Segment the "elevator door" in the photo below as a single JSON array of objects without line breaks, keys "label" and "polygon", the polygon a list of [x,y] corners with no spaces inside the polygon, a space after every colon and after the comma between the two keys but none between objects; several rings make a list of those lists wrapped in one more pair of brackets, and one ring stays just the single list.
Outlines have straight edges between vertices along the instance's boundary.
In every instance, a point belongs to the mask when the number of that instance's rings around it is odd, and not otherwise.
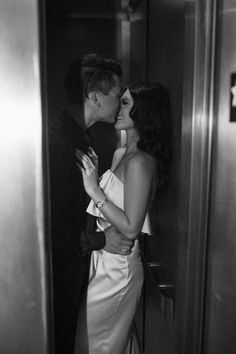
[{"label": "elevator door", "polygon": [[236,147],[236,109],[235,98],[236,76],[236,45],[234,40],[236,33],[236,6],[234,1],[218,0],[216,37],[217,41],[215,75],[214,116],[214,133],[210,201],[209,225],[208,236],[209,240],[208,253],[206,301],[203,354],[235,353],[236,344],[235,330],[236,326],[236,308],[235,304],[236,282],[236,237],[236,159],[235,155]]},{"label": "elevator door", "polygon": [[0,108],[1,113],[0,144],[0,319],[0,354],[7,354],[48,354],[50,349],[50,323],[49,312],[50,308],[48,275],[49,269],[47,258],[48,252],[44,214],[46,205],[44,195],[46,188],[43,184],[44,164],[42,143],[45,118],[42,114],[41,75],[40,64],[41,60],[40,35],[39,19],[42,15],[41,6],[37,0],[1,0],[0,5]]},{"label": "elevator door", "polygon": [[[171,354],[176,352],[175,343],[175,320],[174,311],[176,299],[177,276],[178,230],[177,222],[178,216],[178,192],[180,165],[180,155],[182,108],[182,99],[184,62],[184,36],[185,12],[184,1],[159,1],[151,0],[149,1],[134,1],[133,11],[130,17],[130,59],[129,82],[149,81],[162,83],[167,88],[170,95],[172,110],[173,156],[170,183],[157,194],[150,214],[151,220],[152,233],[143,237],[143,246],[145,270],[145,282],[143,296],[137,319],[142,340],[142,348],[145,353],[152,354]],[[140,316],[142,320],[142,327],[140,323]]]}]

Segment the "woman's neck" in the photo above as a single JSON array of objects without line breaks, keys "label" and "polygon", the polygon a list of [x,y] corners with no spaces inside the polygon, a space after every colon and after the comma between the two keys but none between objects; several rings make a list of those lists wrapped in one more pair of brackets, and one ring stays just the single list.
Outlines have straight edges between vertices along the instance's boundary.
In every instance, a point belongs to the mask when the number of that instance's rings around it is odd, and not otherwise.
[{"label": "woman's neck", "polygon": [[137,143],[139,139],[138,135],[136,131],[127,131],[126,134],[126,155],[130,153],[134,153],[134,152],[138,151],[137,144]]}]

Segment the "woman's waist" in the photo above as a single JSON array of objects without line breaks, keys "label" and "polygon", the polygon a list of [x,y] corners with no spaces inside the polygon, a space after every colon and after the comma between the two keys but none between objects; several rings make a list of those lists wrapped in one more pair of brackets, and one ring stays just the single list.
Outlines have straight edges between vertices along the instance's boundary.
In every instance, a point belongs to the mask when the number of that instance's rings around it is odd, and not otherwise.
[{"label": "woman's waist", "polygon": [[134,244],[129,255],[124,255],[116,253],[112,253],[103,249],[94,251],[96,254],[106,258],[120,258],[129,261],[140,260],[141,258],[140,249],[138,240],[135,240]]},{"label": "woman's waist", "polygon": [[[132,248],[131,254],[127,256],[123,256],[118,254],[115,255],[118,255],[122,257],[127,257],[131,259],[137,257],[135,258],[140,258],[140,248],[138,239],[136,239],[135,241],[134,239],[134,244]],[[103,231],[107,228],[111,226],[111,224],[106,220],[102,218],[97,218],[96,224],[97,222],[97,227],[96,231]],[[105,251],[103,252],[110,253],[103,250],[101,250],[101,252]]]}]

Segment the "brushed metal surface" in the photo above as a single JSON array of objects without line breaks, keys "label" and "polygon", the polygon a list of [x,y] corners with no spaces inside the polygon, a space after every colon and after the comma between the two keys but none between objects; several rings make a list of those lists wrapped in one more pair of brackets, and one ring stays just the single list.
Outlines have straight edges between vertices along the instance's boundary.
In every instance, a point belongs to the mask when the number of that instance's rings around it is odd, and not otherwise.
[{"label": "brushed metal surface", "polygon": [[32,354],[42,354],[47,353],[47,298],[45,272],[45,254],[43,208],[42,151],[42,122],[40,84],[38,4],[38,0],[1,0],[0,5],[0,109],[1,113],[0,144],[0,316],[1,320],[0,333],[0,354],[17,354],[21,353]]},{"label": "brushed metal surface", "polygon": [[236,6],[235,1],[225,0],[220,0],[218,6],[217,46],[215,96],[214,103],[214,117],[215,123],[214,146],[212,169],[211,204],[211,209],[209,225],[209,241],[208,264],[207,290],[206,301],[206,316],[204,346],[204,353],[210,354],[231,353],[235,352],[236,342],[235,330],[236,326],[236,307],[235,303],[236,285],[236,217],[236,126],[236,122],[229,122],[230,108],[230,74],[236,71],[236,45],[235,41],[236,31]]},{"label": "brushed metal surface", "polygon": [[216,1],[212,0],[200,1],[186,1],[186,8],[187,14],[185,31],[186,35],[185,68],[183,102],[182,138],[180,189],[178,249],[178,273],[176,315],[177,328],[177,352],[182,354],[201,353],[202,341],[202,331],[204,316],[204,300],[207,244],[208,240],[207,228],[208,224],[210,179],[213,125],[212,104],[213,93],[215,37]]}]

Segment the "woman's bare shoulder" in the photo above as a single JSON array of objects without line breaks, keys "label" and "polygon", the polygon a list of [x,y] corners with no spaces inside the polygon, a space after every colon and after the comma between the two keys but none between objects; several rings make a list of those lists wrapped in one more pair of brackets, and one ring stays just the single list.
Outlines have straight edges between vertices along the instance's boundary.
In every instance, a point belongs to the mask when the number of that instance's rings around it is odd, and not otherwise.
[{"label": "woman's bare shoulder", "polygon": [[128,169],[136,170],[136,171],[140,170],[146,172],[144,171],[151,173],[153,176],[156,172],[157,164],[155,158],[149,154],[143,151],[139,151],[131,155],[128,161],[127,166]]}]

